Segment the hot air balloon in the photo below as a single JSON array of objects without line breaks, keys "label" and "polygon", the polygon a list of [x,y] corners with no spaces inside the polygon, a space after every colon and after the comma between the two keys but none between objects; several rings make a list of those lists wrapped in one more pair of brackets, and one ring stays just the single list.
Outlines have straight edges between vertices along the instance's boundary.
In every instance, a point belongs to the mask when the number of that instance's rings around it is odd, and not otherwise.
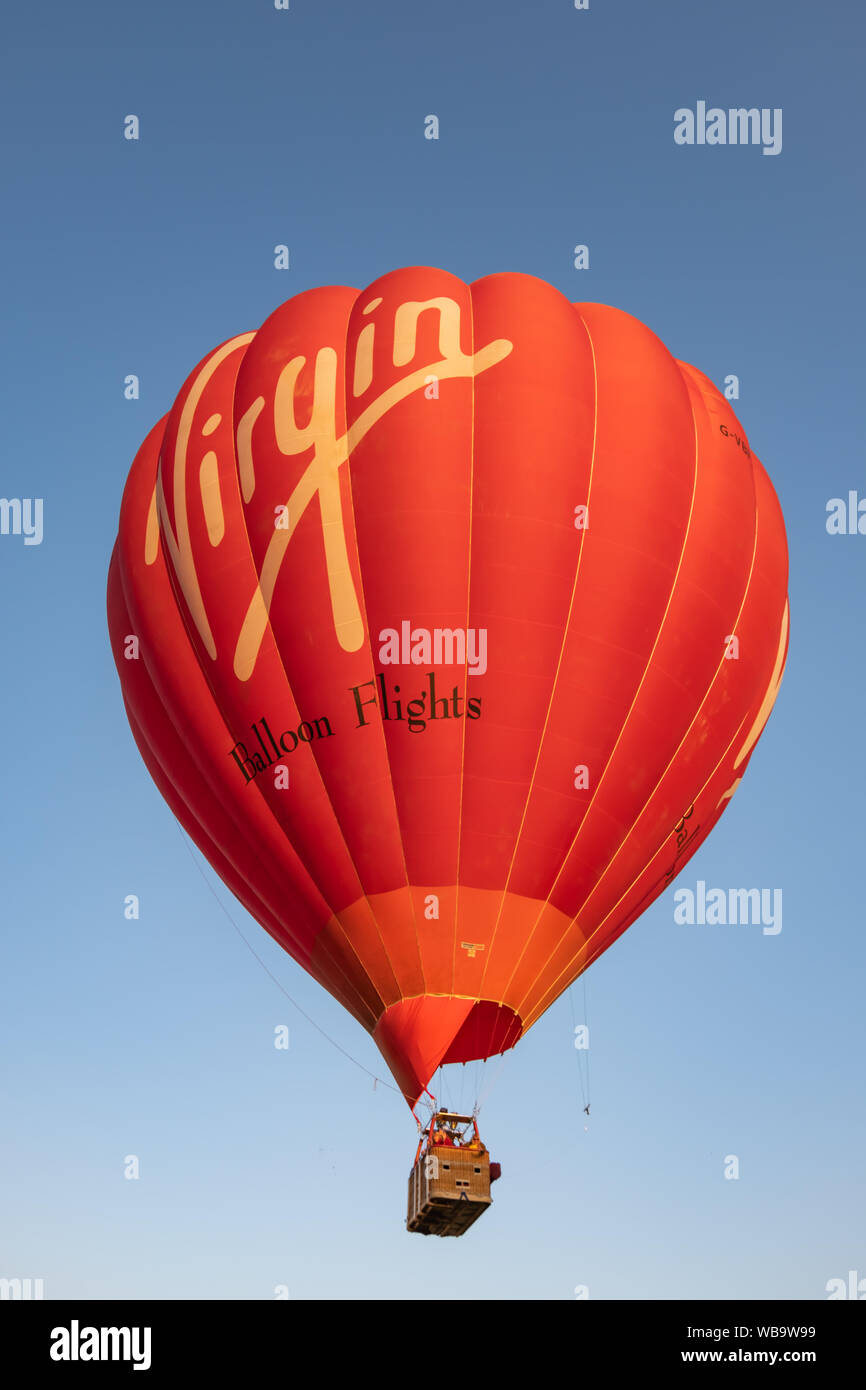
[{"label": "hot air balloon", "polygon": [[648,327],[616,307],[571,303],[551,285],[525,274],[495,274],[468,285],[445,270],[415,266],[386,274],[362,292],[338,285],[309,290],[286,301],[258,329],[229,339],[204,358],[138,451],[125,488],[108,586],[109,629],[129,722],[147,768],[180,823],[253,918],[370,1032],[411,1107],[438,1067],[506,1051],[674,880],[729,804],[771,710],[782,676],[788,641],[786,534],[776,494],[729,403],[699,370],[675,359]]}]

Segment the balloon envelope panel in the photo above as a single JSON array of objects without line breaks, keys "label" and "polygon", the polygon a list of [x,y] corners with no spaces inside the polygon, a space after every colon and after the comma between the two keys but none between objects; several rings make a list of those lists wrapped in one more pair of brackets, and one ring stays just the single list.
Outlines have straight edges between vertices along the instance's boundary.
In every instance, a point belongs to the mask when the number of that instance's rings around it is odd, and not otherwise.
[{"label": "balloon envelope panel", "polygon": [[788,635],[786,539],[777,497],[729,403],[699,371],[674,359],[650,329],[616,308],[572,303],[533,276],[498,274],[467,285],[446,271],[417,266],[389,273],[361,292],[341,286],[310,290],[282,304],[258,330],[228,340],[202,360],[138,453],[126,487],[109,581],[109,629],[133,734],[162,795],[220,875],[262,926],[372,1033],[410,1104],[438,1066],[506,1050],[671,882],[726,808],[771,710],[784,668]]}]

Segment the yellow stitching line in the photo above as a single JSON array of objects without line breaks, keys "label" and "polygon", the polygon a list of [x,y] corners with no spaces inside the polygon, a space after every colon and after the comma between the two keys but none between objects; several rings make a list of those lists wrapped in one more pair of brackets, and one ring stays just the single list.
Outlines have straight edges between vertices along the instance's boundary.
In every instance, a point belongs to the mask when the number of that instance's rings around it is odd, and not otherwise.
[{"label": "yellow stitching line", "polygon": [[[353,540],[358,573],[363,626],[367,639],[367,649],[374,681],[376,675],[372,649],[372,639],[367,614],[363,570],[357,536],[351,469],[353,447],[348,421],[347,352],[349,320],[347,318],[343,371],[347,448],[346,465]],[[410,900],[421,978],[426,993],[426,981],[419,937],[416,907],[409,879],[398,804],[394,786],[388,744],[383,723],[380,717],[380,729],[387,773],[394,804],[394,813],[401,857],[406,883],[406,889]],[[400,995],[399,1003],[404,999],[401,982],[398,978],[383,939],[382,945]],[[356,295],[355,304],[370,291],[368,287]]]},{"label": "yellow stitching line", "polygon": [[[462,851],[462,820],[465,777],[466,735],[468,723],[468,635],[471,607],[471,574],[472,570],[475,434],[476,377],[470,377],[471,391],[469,512],[467,571],[466,639],[465,646],[466,663],[464,671],[464,713],[461,748],[459,801],[458,806],[457,830],[458,836],[457,851],[450,996],[455,997],[457,939],[459,931],[460,874]],[[467,286],[469,303],[470,356],[474,356],[475,346],[474,315],[474,303],[472,297],[472,286]]]},{"label": "yellow stitching line", "polygon": [[[496,935],[504,907],[517,856],[543,748],[543,744],[552,711],[557,684],[565,654],[576,595],[586,532],[586,527],[581,534],[569,608],[545,718],[538,745],[536,757],[513,850],[487,957],[482,974],[481,985],[483,989]],[[593,368],[594,418],[589,477],[586,499],[587,508],[589,507],[596,456],[598,409],[598,384],[597,361],[593,340],[588,328],[577,306],[573,305],[576,311],[576,317],[586,335],[591,352]],[[491,1044],[495,1035],[495,1024],[491,1036]]]},{"label": "yellow stitching line", "polygon": [[[192,655],[204,683],[210,693],[215,711],[225,727],[227,735],[231,738],[231,732],[220,704],[217,699],[190,639],[187,627],[179,610],[170,577],[167,550],[158,531],[156,552],[149,563],[154,564],[161,558],[165,582],[174,601],[175,610]],[[243,817],[238,818],[234,808],[224,807],[242,842],[251,853],[255,861],[265,869],[266,876],[279,895],[279,876],[274,875],[266,859],[262,860],[256,841],[248,834]],[[183,795],[171,776],[163,760],[136,717],[136,723],[152,755],[161,768],[166,779],[187,809],[190,818],[200,830],[204,832],[209,842],[220,848],[203,827],[188,798]],[[189,751],[190,765],[201,787],[209,797],[214,795],[213,785],[207,771],[203,769],[197,757]],[[370,1007],[336,959],[330,958],[338,974],[344,976],[350,997],[355,998],[362,1011],[369,1013],[375,1018]],[[133,621],[127,585],[132,582],[127,572],[122,550],[120,551],[119,577],[124,603],[131,622]],[[172,712],[161,702],[148,660],[145,653],[145,667],[154,694],[169,719]],[[330,905],[306,869],[292,845],[293,850],[309,880],[321,898],[324,905],[330,909]],[[276,916],[275,909],[269,906],[267,901],[255,887],[253,893],[271,915]],[[301,954],[306,949],[302,938],[295,941],[287,930],[286,935]],[[292,950],[286,950],[293,960],[304,968]],[[160,452],[157,453],[157,472],[160,467]],[[232,860],[230,854],[224,854],[231,864]],[[236,871],[242,877],[241,871],[234,865]],[[281,948],[287,949],[280,940]]]},{"label": "yellow stitching line", "polygon": [[[694,467],[693,486],[688,519],[676,573],[673,578],[666,607],[661,619],[654,643],[647,659],[644,671],[613,747],[591,798],[590,802],[554,881],[506,985],[506,993],[510,986],[533,937],[543,914],[550,903],[557,886],[574,851],[581,833],[588,820],[593,805],[628,725],[652,665],[653,656],[660,641],[675,593],[684,558],[692,522],[697,486],[697,434],[693,411],[689,406],[692,417],[694,440]],[[539,974],[538,978],[551,959],[549,954]]]},{"label": "yellow stitching line", "polygon": [[[768,720],[781,684],[782,675],[784,674],[784,648],[787,635],[789,603],[786,597],[785,605],[783,610],[780,631],[779,647],[776,656],[773,670],[768,687],[768,694],[770,690],[774,690],[773,700],[762,723],[755,741],[756,742]],[[658,845],[654,853],[635,877],[632,882],[617,902],[610,910],[606,916],[598,925],[588,938],[586,938],[581,948],[557,978],[557,982],[570,968],[576,958],[590,941],[594,938],[616,910],[619,905],[632,889],[634,885],[652,863],[653,859],[660,853],[668,836]],[[731,750],[738,741],[741,736],[743,728],[749,716],[751,704],[743,716],[738,726],[736,731],[729,742],[724,752],[708,776],[704,784],[695,797],[695,801],[701,796],[727,759]],[[602,945],[601,949],[593,954],[592,959],[583,966],[580,972],[581,974],[596,957],[601,954],[605,948]],[[699,845],[696,845],[684,862],[684,865],[700,847],[706,843],[706,835]],[[576,921],[579,915],[579,911],[572,920],[567,930],[570,930]],[[714,817],[713,826],[720,817],[721,811],[718,817]],[[724,795],[717,804],[716,811],[724,798]],[[765,695],[765,699],[762,703],[762,709],[767,700]],[[781,675],[779,670],[780,662],[782,668]],[[641,915],[644,908],[637,915]],[[753,727],[757,721],[753,721]]]},{"label": "yellow stitching line", "polygon": [[[599,925],[584,942],[582,947],[575,953],[568,965],[560,973],[552,984],[541,998],[532,1015],[531,1021],[528,1021],[525,1026],[527,1030],[550,1005],[543,1005],[543,1002],[557,985],[562,976],[569,971],[577,958],[585,949],[589,943],[598,933],[604,925],[604,924],[615,911],[622,899],[622,896]],[[711,782],[727,759],[732,749],[740,738],[744,726],[749,716],[749,710],[747,710],[740,722],[735,733],[730,740],[725,750],[708,776],[700,790],[696,795],[695,801],[704,793]],[[659,844],[655,852],[646,863],[641,871],[633,880],[627,891],[622,895],[624,898],[634,885],[651,864],[653,859],[660,853],[668,836]],[[589,960],[584,963],[575,979],[585,972],[594,961],[605,951],[606,947],[600,943],[598,950],[593,953]],[[782,621],[782,629],[784,630],[786,617],[788,612],[788,601],[786,597],[785,606],[783,610]],[[687,863],[694,853],[706,843],[706,836],[702,842],[695,847],[684,863]],[[579,912],[572,920],[567,931],[570,930],[576,921]],[[724,812],[720,812],[713,823],[713,827],[723,813]],[[559,996],[558,994],[551,1001],[551,1005]],[[779,656],[777,652],[776,665],[778,665]],[[563,986],[563,990],[568,987],[568,984]],[[778,684],[781,685],[781,677]],[[560,990],[559,995],[564,991]],[[637,914],[642,915],[642,911]]]},{"label": "yellow stitching line", "polygon": [[[184,842],[205,884],[248,948],[256,959],[262,964],[266,971],[282,990],[278,982],[264,964],[261,959],[237,927],[224,905],[216,894],[193,854],[188,841],[191,840],[198,852],[203,855],[209,866],[217,875],[227,889],[228,886],[211,861],[208,854],[203,850],[198,842],[181,823],[176,814],[172,811],[182,838],[186,837]],[[325,989],[331,992],[330,988],[322,977],[322,972],[316,968],[302,965],[292,951],[288,949],[279,935],[257,917],[255,913],[238,899],[240,905],[256,922],[290,957],[297,964],[303,969]],[[340,990],[344,997],[340,998],[336,995],[332,995],[355,1017],[362,1027],[367,1027],[362,1017],[360,1019],[354,1010],[360,1005],[358,1012],[369,1014],[375,1026],[375,1014],[358,993],[356,987],[347,979],[348,990]],[[165,766],[151,745],[134,714],[130,710],[131,724],[134,721],[142,740],[146,743],[151,753],[162,769],[167,781],[172,782],[165,771]],[[267,904],[265,900],[258,891],[247,884],[261,909],[270,917],[274,917],[274,912]],[[186,808],[199,831],[204,829],[193,812],[185,796],[181,796],[176,786],[172,784],[176,793]],[[219,849],[219,847],[208,832],[204,832],[204,837],[209,845]],[[332,961],[338,972],[343,973],[338,961]],[[340,988],[338,980],[334,982],[334,988]],[[195,770],[201,781],[201,775],[197,768]],[[275,886],[279,889],[279,884],[273,879]],[[283,935],[288,935],[283,927]],[[228,855],[223,856],[231,862]],[[357,1004],[351,1004],[357,999]],[[240,872],[236,869],[240,876]],[[282,925],[278,923],[278,927]]]},{"label": "yellow stitching line", "polygon": [[[563,940],[574,925],[589,900],[598,889],[615,861],[624,848],[640,819],[669,772],[708,700],[724,667],[724,657],[723,653],[703,698],[671,759],[652,790],[613,857],[587,895],[563,935]],[[617,902],[590,934],[542,998],[546,998],[548,993],[571,968],[576,960],[596,936],[645,872],[654,859],[661,851],[671,832],[668,832]],[[759,525],[758,498],[755,486],[754,465],[750,473],[755,511],[755,527],[753,537],[753,549],[746,584],[734,625],[735,632],[746,606],[752,583],[757,552]],[[748,708],[729,744],[694,800],[699,798],[726,759],[730,749],[736,741],[748,716]],[[528,989],[521,1000],[522,1005],[530,993]],[[700,398],[703,404],[703,390],[698,386]],[[589,962],[582,967],[581,974],[588,966]]]},{"label": "yellow stitching line", "polygon": [[[300,854],[288,830],[277,817],[275,808],[269,802],[257,781],[253,789],[263,803],[281,834],[290,846],[301,867],[322,898],[336,922],[350,950],[357,960],[362,972],[366,977],[374,992],[379,997],[384,1009],[385,1003],[378,989],[370,978],[365,965],[339,919],[325,889],[312,874],[308,866]],[[238,493],[238,503],[240,507],[243,524],[243,535],[247,545],[252,573],[256,576],[256,581],[258,585],[258,573],[249,539],[249,535],[245,522],[245,512],[240,497],[240,484],[237,453],[234,434],[234,417],[232,423],[232,440],[233,470],[228,471],[233,474]],[[362,884],[338,820],[320,769],[314,755],[313,762],[332,815],[334,823],[356,877],[361,896],[365,897]],[[297,710],[297,702],[283,660],[283,656],[271,624],[270,611],[266,614],[267,626],[279,664],[282,670],[291,701]],[[230,735],[231,729],[227,720],[220,701],[218,700],[206,670],[202,666],[193,647],[193,653],[211,692],[215,705]],[[216,368],[228,354],[222,354],[202,382],[198,397],[193,408],[193,414],[208,383]],[[371,904],[367,900],[374,923],[381,939],[381,931]],[[231,396],[232,410],[234,416],[234,393],[237,383],[237,378],[240,368],[239,364]],[[240,342],[238,346],[244,346],[244,357],[246,349],[255,336],[254,332],[249,337],[246,343]],[[399,988],[397,979],[389,959],[389,965],[394,975],[394,984]],[[192,395],[198,385],[198,377],[189,394]],[[202,370],[203,375],[210,363],[210,358]],[[319,941],[321,934],[321,930],[313,941]],[[241,339],[248,335],[238,335]],[[160,535],[162,535],[162,526],[160,526]],[[310,750],[312,745],[307,745]],[[186,470],[183,477],[186,478]],[[385,953],[387,959],[387,949]],[[189,642],[189,633],[187,637]]]}]

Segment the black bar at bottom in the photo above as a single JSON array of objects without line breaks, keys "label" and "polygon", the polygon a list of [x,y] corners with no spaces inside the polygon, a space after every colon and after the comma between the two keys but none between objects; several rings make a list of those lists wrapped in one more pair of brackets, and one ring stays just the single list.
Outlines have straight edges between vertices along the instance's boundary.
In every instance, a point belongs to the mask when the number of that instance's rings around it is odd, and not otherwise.
[{"label": "black bar at bottom", "polygon": [[667,1372],[672,1368],[803,1365],[822,1376],[860,1364],[866,1326],[865,1301],[580,1301],[432,1301],[407,1298],[397,1306],[387,1301],[177,1301],[0,1301],[0,1330],[4,1364],[19,1367],[21,1384],[29,1375],[100,1377],[100,1371],[158,1383],[185,1374],[245,1375],[270,1369],[297,1383],[344,1370],[354,1386],[413,1376],[411,1346],[449,1361],[471,1354],[478,1374],[486,1377],[500,1366],[511,1379],[515,1353],[526,1354],[539,1375],[564,1362],[577,1374],[601,1361],[607,1371]]}]

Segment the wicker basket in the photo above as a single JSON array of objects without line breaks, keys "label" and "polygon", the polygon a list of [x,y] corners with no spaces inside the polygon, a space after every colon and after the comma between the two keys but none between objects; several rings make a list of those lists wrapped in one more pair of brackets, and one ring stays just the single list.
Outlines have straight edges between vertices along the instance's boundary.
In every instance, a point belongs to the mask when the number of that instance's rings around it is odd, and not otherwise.
[{"label": "wicker basket", "polygon": [[490,1185],[490,1158],[486,1149],[437,1145],[431,1142],[419,1153],[409,1178],[407,1227],[410,1232],[448,1236],[461,1236],[491,1204]]}]

